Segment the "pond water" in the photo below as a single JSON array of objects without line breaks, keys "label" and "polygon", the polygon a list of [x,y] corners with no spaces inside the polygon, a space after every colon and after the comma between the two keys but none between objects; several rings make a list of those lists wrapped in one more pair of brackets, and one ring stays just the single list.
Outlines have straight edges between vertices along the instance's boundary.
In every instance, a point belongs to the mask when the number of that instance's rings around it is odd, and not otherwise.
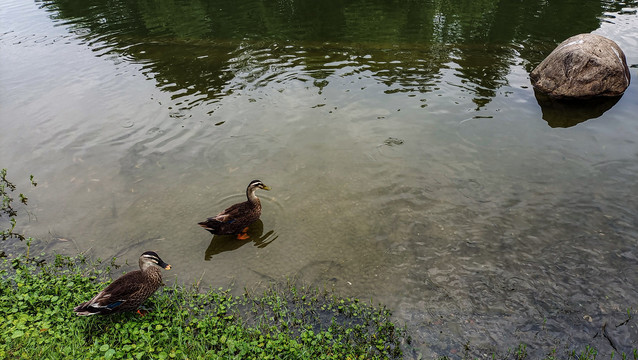
[{"label": "pond water", "polygon": [[[173,266],[167,280],[233,288],[237,293],[289,278],[334,289],[340,294],[387,305],[412,334],[413,344],[406,347],[407,357],[484,357],[526,342],[528,354],[538,358],[557,348],[558,354],[595,345],[601,358],[638,348],[636,316],[638,308],[638,84],[638,33],[637,2],[575,1],[281,1],[29,1],[7,0],[0,9],[0,165],[30,198],[27,215],[19,221],[22,231],[44,242],[46,249],[70,253],[83,252],[128,263],[123,270],[134,269],[141,251],[154,250]],[[624,50],[635,81],[609,110],[543,114],[527,75],[562,39],[588,31],[611,38]],[[243,199],[245,188],[252,179],[260,179],[273,190],[258,192],[263,204],[262,220],[251,228],[248,242],[212,236],[196,223]],[[39,186],[29,189],[28,174],[34,174]]]}]

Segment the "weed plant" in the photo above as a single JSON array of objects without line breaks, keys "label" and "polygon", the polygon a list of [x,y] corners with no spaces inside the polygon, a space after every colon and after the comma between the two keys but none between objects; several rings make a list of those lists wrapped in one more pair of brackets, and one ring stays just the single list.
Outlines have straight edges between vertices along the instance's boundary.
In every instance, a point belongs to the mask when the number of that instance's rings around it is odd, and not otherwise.
[{"label": "weed plant", "polygon": [[[15,231],[16,225],[16,217],[18,213],[14,199],[16,189],[16,185],[7,178],[7,169],[0,169],[0,197],[1,201],[0,210],[0,238],[2,241],[13,238],[21,240],[25,240],[25,235]],[[18,196],[19,202],[24,205],[27,205],[28,198],[23,193],[19,193]],[[32,174],[30,179],[32,186],[37,186],[37,185]],[[4,222],[8,220],[8,225]]]}]

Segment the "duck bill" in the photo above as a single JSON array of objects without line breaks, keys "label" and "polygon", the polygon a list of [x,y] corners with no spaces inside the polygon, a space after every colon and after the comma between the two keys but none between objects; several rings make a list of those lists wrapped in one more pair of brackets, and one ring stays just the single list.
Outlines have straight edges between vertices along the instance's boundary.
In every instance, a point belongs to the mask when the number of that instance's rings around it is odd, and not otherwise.
[{"label": "duck bill", "polygon": [[263,190],[267,190],[268,191],[272,189],[268,186],[266,186],[262,187]]},{"label": "duck bill", "polygon": [[162,262],[158,265],[160,266],[166,270],[170,270],[172,268],[171,265],[164,262]]}]

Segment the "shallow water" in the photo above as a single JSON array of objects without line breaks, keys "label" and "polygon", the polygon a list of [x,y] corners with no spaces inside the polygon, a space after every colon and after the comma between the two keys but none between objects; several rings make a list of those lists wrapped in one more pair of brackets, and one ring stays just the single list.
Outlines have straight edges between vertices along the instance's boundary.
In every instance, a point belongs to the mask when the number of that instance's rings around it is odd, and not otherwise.
[{"label": "shallow water", "polygon": [[[634,78],[638,64],[638,4],[589,1],[512,3],[427,1],[283,2],[226,2],[24,1],[9,0],[0,10],[0,164],[31,199],[21,230],[45,242],[47,249],[73,253],[81,250],[102,258],[116,257],[134,266],[141,251],[156,250],[173,268],[170,281],[232,287],[238,292],[291,277],[388,306],[413,334],[407,357],[464,356],[466,343],[477,358],[527,342],[527,352],[537,358],[557,347],[559,353],[593,344],[604,359],[614,350],[601,332],[604,322],[620,353],[638,347],[635,317],[621,327],[629,308],[638,310],[638,198],[637,89],[635,80],[621,99],[602,114],[544,115],[529,82],[528,74],[559,42],[576,33],[592,32],[612,38],[624,50]],[[273,188],[259,193],[265,211],[246,242],[212,236],[195,224],[243,198],[246,184],[257,177]],[[34,190],[26,185],[29,173],[40,183]]]}]

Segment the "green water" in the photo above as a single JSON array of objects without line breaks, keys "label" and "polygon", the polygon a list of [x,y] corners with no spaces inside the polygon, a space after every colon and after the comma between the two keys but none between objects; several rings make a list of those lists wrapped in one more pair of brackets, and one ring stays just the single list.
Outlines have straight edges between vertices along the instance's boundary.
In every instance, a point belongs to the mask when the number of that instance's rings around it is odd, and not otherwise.
[{"label": "green water", "polygon": [[[24,187],[33,173],[40,185],[27,191],[31,200],[21,230],[44,241],[48,250],[88,253],[105,259],[115,256],[133,270],[142,251],[155,250],[173,266],[169,280],[242,290],[292,278],[390,306],[398,322],[406,324],[414,339],[407,358],[462,357],[469,342],[473,358],[526,343],[533,357],[590,344],[598,347],[601,358],[637,347],[636,316],[622,326],[606,328],[618,347],[615,351],[600,333],[603,324],[622,324],[629,308],[638,309],[638,156],[637,89],[634,81],[620,100],[606,107],[550,114],[538,104],[527,75],[562,39],[588,31],[611,38],[624,50],[635,81],[638,52],[638,3],[587,1],[242,1],[7,1],[0,8],[0,164]],[[260,179],[273,190],[260,192],[264,213],[246,242],[212,236],[195,224],[243,198],[246,186],[253,179]]]}]

